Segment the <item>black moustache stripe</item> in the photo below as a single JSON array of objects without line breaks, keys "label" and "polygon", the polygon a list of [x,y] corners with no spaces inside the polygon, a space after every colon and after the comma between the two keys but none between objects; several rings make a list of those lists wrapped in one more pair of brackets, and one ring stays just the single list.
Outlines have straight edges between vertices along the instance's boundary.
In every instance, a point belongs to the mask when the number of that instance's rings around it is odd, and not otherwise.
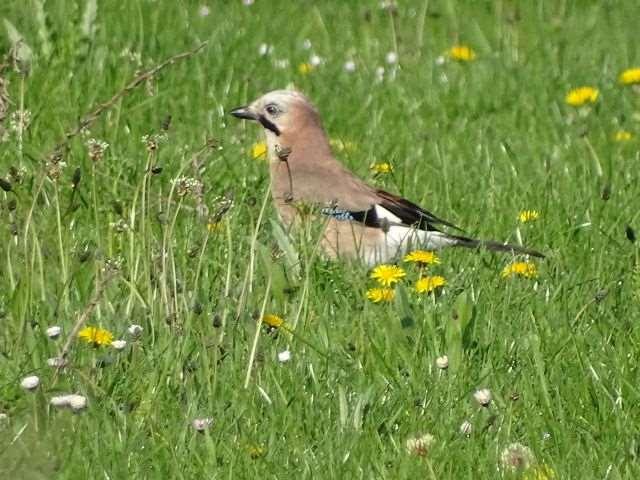
[{"label": "black moustache stripe", "polygon": [[260,115],[258,119],[259,123],[265,128],[275,133],[278,137],[281,133],[277,126],[262,115]]}]

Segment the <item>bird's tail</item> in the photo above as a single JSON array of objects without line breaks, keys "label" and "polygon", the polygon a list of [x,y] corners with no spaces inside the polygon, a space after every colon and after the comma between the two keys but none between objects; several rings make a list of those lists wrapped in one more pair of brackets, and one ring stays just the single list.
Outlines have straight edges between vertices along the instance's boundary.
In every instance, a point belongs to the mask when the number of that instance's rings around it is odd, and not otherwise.
[{"label": "bird's tail", "polygon": [[495,242],[497,241],[479,240],[457,235],[447,235],[451,238],[456,240],[455,246],[460,246],[468,248],[483,248],[491,251],[504,252],[515,254],[524,254],[540,258],[545,258],[545,255],[535,250],[517,245]]}]

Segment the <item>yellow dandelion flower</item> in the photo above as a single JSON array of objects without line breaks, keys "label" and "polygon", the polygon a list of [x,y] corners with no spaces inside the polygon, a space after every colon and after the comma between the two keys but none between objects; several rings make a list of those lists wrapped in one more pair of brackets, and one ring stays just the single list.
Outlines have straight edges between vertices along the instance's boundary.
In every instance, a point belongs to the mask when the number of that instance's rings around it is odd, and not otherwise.
[{"label": "yellow dandelion flower", "polygon": [[277,315],[271,314],[267,314],[263,316],[262,321],[267,325],[274,328],[279,328],[285,326],[286,326],[284,319]]},{"label": "yellow dandelion flower", "polygon": [[402,268],[395,265],[381,264],[374,268],[371,273],[370,278],[377,280],[379,284],[383,286],[388,287],[392,285],[400,280],[406,276],[406,272]]},{"label": "yellow dandelion flower", "polygon": [[513,262],[505,267],[502,271],[501,276],[505,278],[516,276],[521,276],[527,278],[535,278],[538,276],[537,269],[534,263],[530,262]]},{"label": "yellow dandelion flower", "polygon": [[78,337],[83,340],[96,346],[109,346],[113,341],[113,335],[110,331],[97,327],[87,326],[80,330],[78,334]]},{"label": "yellow dandelion flower", "polygon": [[588,86],[585,86],[573,89],[568,92],[565,98],[565,101],[568,105],[576,107],[582,106],[588,103],[595,103],[599,96],[599,90],[596,88]]},{"label": "yellow dandelion flower", "polygon": [[265,142],[257,142],[259,143],[255,143],[252,147],[251,154],[253,159],[262,159],[266,158],[267,148],[267,146]]},{"label": "yellow dandelion flower", "polygon": [[448,56],[454,60],[463,62],[467,62],[475,60],[476,54],[473,49],[468,46],[464,45],[453,45],[448,52]]},{"label": "yellow dandelion flower", "polygon": [[333,149],[338,152],[352,152],[357,150],[357,144],[354,142],[346,140],[347,141],[337,138],[330,139],[330,144]]},{"label": "yellow dandelion flower", "polygon": [[620,142],[624,142],[629,141],[633,138],[633,134],[630,132],[622,130],[615,132],[614,137],[613,137],[615,141]]},{"label": "yellow dandelion flower", "polygon": [[395,296],[395,291],[390,288],[374,288],[367,290],[366,295],[367,298],[374,303],[386,302],[390,302],[394,300]]},{"label": "yellow dandelion flower", "polygon": [[217,221],[213,219],[210,219],[207,224],[207,228],[210,233],[216,233],[220,232],[224,230],[224,225],[222,221]]},{"label": "yellow dandelion flower", "polygon": [[302,75],[307,75],[313,71],[314,67],[311,63],[306,62],[298,65],[298,72]]},{"label": "yellow dandelion flower", "polygon": [[248,449],[249,456],[253,459],[257,459],[264,456],[266,454],[266,450],[264,447],[257,445],[253,445],[255,446],[250,446]]},{"label": "yellow dandelion flower", "polygon": [[554,470],[550,467],[544,464],[541,464],[529,469],[523,476],[523,480],[556,480],[557,476]]},{"label": "yellow dandelion flower", "polygon": [[640,67],[628,69],[622,72],[619,77],[619,82],[625,85],[629,85],[636,84],[640,83]]},{"label": "yellow dandelion flower", "polygon": [[411,262],[423,264],[425,265],[430,264],[440,264],[440,260],[438,256],[434,252],[430,251],[422,250],[416,250],[411,252],[404,257],[404,262]]},{"label": "yellow dandelion flower", "polygon": [[446,285],[446,281],[444,277],[440,276],[426,276],[421,278],[416,282],[415,289],[417,293],[430,293],[434,291],[438,288]]},{"label": "yellow dandelion flower", "polygon": [[393,166],[389,163],[385,162],[383,163],[376,163],[371,165],[370,168],[373,171],[378,174],[385,174],[392,173],[393,171]]},{"label": "yellow dandelion flower", "polygon": [[538,220],[540,215],[538,211],[534,210],[524,210],[519,213],[518,218],[521,223],[525,223],[532,222],[536,220]]}]

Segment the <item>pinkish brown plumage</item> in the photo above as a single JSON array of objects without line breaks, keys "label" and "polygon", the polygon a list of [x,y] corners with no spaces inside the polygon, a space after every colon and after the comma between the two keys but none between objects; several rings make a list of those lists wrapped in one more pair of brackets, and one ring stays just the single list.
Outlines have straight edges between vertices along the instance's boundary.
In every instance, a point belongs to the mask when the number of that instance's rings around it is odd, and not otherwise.
[{"label": "pinkish brown plumage", "polygon": [[441,231],[442,226],[456,228],[453,224],[439,218],[406,199],[368,185],[334,158],[318,111],[304,95],[296,91],[278,90],[266,94],[245,107],[236,108],[230,113],[239,118],[257,121],[263,126],[267,139],[272,195],[281,220],[289,228],[295,227],[311,210],[313,220],[321,221],[323,226],[321,244],[326,255],[333,257],[361,258],[369,264],[390,260],[412,247],[435,249],[449,246],[480,247],[492,250],[541,256],[538,252],[514,245],[478,240]]}]

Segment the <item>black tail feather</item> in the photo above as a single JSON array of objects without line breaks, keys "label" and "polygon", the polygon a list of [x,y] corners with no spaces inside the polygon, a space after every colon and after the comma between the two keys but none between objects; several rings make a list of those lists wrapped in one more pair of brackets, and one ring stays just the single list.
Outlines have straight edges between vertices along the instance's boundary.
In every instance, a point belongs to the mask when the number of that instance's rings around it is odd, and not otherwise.
[{"label": "black tail feather", "polygon": [[545,255],[535,250],[517,245],[495,242],[497,241],[478,240],[462,236],[451,235],[449,236],[459,242],[455,245],[470,248],[484,248],[491,251],[504,252],[514,254],[524,254],[540,258],[545,258]]}]

